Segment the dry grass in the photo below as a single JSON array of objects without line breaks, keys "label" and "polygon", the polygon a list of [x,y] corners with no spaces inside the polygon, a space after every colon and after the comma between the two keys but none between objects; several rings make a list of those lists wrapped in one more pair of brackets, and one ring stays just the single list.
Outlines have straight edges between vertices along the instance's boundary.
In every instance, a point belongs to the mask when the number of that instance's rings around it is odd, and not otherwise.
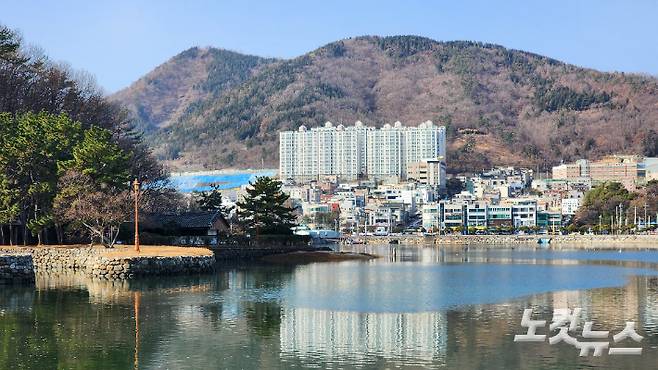
[{"label": "dry grass", "polygon": [[[145,257],[165,257],[188,256],[205,256],[212,255],[212,251],[206,248],[190,247],[162,246],[141,246],[140,253],[135,252],[132,245],[118,245],[113,248],[107,248],[95,245],[94,247],[102,250],[103,256],[115,258],[140,256]],[[39,248],[89,248],[89,245],[44,245]],[[19,246],[0,246],[0,248],[6,250],[11,249],[19,252],[25,247]],[[27,246],[27,248],[34,248],[37,246]]]},{"label": "dry grass", "polygon": [[207,256],[212,255],[212,251],[206,248],[188,247],[164,246],[141,246],[139,253],[133,250],[133,246],[117,246],[112,249],[106,249],[103,254],[104,256],[109,257],[165,257],[188,256]]}]

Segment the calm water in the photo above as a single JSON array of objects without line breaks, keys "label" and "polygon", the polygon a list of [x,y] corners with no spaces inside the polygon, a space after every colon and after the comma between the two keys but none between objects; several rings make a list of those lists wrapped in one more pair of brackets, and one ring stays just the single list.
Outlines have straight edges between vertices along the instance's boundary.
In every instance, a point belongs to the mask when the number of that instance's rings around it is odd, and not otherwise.
[{"label": "calm water", "polygon": [[[431,248],[390,246],[366,248],[384,257],[374,261],[313,264],[292,266],[254,265],[224,266],[211,275],[114,283],[88,280],[78,275],[38,275],[37,287],[0,286],[0,369],[77,369],[340,368],[413,368],[514,369],[595,367],[610,368],[657,368],[658,356],[658,252],[562,252],[541,250],[441,251]],[[513,335],[525,333],[519,324],[524,307],[535,309],[535,319],[550,320],[553,308],[582,307],[584,317],[595,322],[595,329],[619,332],[627,321],[635,321],[643,340],[640,344],[644,352],[641,356],[578,357],[578,350],[566,344],[513,343]],[[633,346],[630,341],[617,346]]]}]

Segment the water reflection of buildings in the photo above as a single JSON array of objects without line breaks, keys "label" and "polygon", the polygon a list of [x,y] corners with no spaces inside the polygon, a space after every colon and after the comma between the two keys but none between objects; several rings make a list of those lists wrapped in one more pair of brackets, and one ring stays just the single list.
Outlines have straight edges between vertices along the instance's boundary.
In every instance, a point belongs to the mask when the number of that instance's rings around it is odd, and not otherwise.
[{"label": "water reflection of buildings", "polygon": [[655,333],[658,333],[658,278],[654,277],[649,277],[645,279],[638,279],[640,283],[641,291],[639,295],[640,299],[639,303],[643,306],[645,328],[648,332],[650,330]]},{"label": "water reflection of buildings", "polygon": [[599,325],[611,330],[623,328],[626,321],[636,321],[640,327],[658,327],[658,306],[656,299],[656,291],[652,293],[648,283],[650,279],[639,277],[632,277],[623,287],[607,288],[588,290],[582,290],[558,291],[536,296],[529,299],[531,305],[538,307],[543,307],[546,311],[542,317],[550,321],[552,309],[567,308],[572,309],[576,307],[582,308],[582,320],[593,321],[595,326]]},{"label": "water reflection of buildings", "polygon": [[445,359],[447,346],[447,321],[445,312],[399,313],[375,313],[339,312],[302,308],[284,308],[280,331],[280,344],[282,354],[303,358],[322,356],[326,361],[327,357],[343,361],[363,360],[374,355],[393,360],[409,360],[441,362]]},{"label": "water reflection of buildings", "polygon": [[533,247],[518,247],[514,249],[487,248],[486,246],[474,246],[444,245],[431,247],[423,246],[422,248],[396,245],[341,245],[341,251],[348,252],[373,254],[382,257],[372,261],[373,263],[386,262],[416,262],[424,264],[463,263],[513,263],[539,265],[580,265],[583,261],[565,258],[559,259],[540,253]]}]

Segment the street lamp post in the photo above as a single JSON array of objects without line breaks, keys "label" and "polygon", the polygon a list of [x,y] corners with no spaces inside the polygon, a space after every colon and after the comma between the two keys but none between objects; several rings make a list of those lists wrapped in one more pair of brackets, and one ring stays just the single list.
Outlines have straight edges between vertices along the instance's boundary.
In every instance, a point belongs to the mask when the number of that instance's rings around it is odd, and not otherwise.
[{"label": "street lamp post", "polygon": [[136,177],[133,182],[134,202],[134,221],[135,229],[134,227],[135,232],[134,237],[134,250],[139,253],[140,251],[139,228],[139,208],[138,206],[139,202],[139,198],[140,184]]}]

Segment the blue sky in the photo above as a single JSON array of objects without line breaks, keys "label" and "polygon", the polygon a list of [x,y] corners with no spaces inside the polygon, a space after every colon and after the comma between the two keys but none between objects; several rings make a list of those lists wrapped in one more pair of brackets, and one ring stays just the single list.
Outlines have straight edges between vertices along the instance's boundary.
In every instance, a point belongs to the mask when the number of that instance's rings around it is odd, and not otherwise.
[{"label": "blue sky", "polygon": [[507,47],[531,51],[578,65],[609,71],[639,72],[658,75],[658,46],[655,38],[658,34],[658,1],[593,1],[419,1],[341,1],[212,1],[208,0],[166,1],[117,0],[113,1],[50,1],[22,0],[8,1],[1,5],[0,23],[20,30],[27,42],[41,47],[55,60],[69,62],[73,68],[85,70],[95,75],[100,85],[110,92],[122,88],[174,55],[192,46],[215,46],[263,56],[288,58],[296,56],[335,40],[352,36],[414,34],[441,40],[472,40],[496,43]]}]

